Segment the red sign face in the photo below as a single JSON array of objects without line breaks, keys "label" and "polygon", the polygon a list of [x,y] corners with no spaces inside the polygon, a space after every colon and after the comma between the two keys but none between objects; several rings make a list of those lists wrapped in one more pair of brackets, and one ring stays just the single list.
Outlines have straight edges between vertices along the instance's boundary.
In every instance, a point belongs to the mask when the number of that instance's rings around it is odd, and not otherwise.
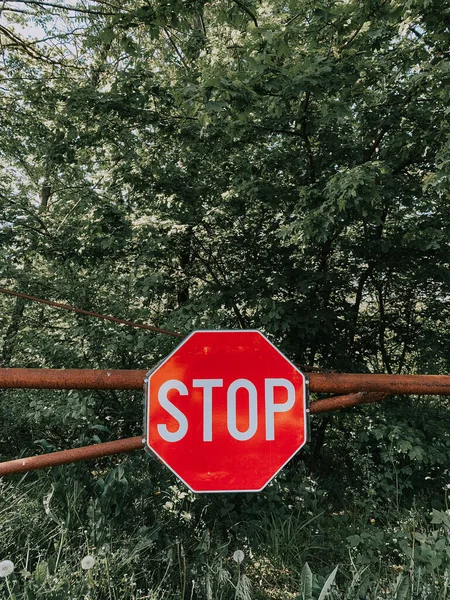
[{"label": "red sign face", "polygon": [[306,400],[306,381],[304,375],[258,331],[196,331],[191,334],[153,371],[149,373],[146,394],[146,445],[194,492],[260,491],[307,441]]}]

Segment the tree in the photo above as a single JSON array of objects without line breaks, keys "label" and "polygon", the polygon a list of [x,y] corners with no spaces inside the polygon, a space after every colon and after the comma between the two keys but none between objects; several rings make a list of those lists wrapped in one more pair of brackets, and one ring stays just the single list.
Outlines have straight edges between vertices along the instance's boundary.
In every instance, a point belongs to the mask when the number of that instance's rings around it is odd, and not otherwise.
[{"label": "tree", "polygon": [[[447,363],[448,234],[448,194],[445,186],[448,125],[445,121],[448,73],[444,42],[446,25],[424,4],[310,2],[301,5],[273,2],[263,9],[255,3],[217,2],[170,3],[73,6],[28,2],[17,23],[9,22],[10,42],[4,46],[2,168],[4,175],[3,273],[9,285],[86,308],[152,322],[186,332],[197,327],[253,327],[262,329],[300,363],[340,369],[396,372],[444,369]],[[3,363],[56,366],[138,366],[151,364],[170,349],[173,343],[66,316],[4,299],[11,317],[4,319]],[[36,23],[49,38],[39,41],[26,39],[25,23]],[[17,5],[5,4],[4,14],[16,16]],[[39,56],[32,55],[26,48],[39,48]]]},{"label": "tree", "polygon": [[[2,285],[100,312],[185,332],[198,328],[258,328],[298,363],[346,371],[391,372],[446,372],[449,367],[449,230],[448,15],[437,0],[334,1],[168,0],[75,3],[23,0],[3,3],[1,10],[0,179]],[[214,574],[221,553],[209,567],[210,532],[216,526],[217,548],[228,539],[222,528],[248,519],[244,537],[257,539],[277,521],[290,522],[288,508],[302,489],[305,510],[313,513],[320,502],[293,467],[288,483],[282,481],[252,504],[247,498],[192,501],[168,483],[169,476],[152,464],[152,480],[136,457],[136,471],[127,478],[121,466],[104,475],[101,470],[51,474],[59,508],[79,547],[78,526],[88,527],[95,546],[108,537],[107,523],[123,534],[123,521],[133,530],[147,518],[165,523],[165,534],[153,530],[146,541],[150,562],[170,546],[182,560],[192,559],[191,576]],[[347,509],[350,502],[357,520],[369,471],[371,490],[377,485],[386,494],[370,500],[370,509],[381,511],[393,497],[407,508],[411,495],[424,499],[441,492],[446,455],[446,408],[436,405],[428,424],[410,403],[407,410],[387,406],[385,411],[341,415],[338,426],[327,418],[307,466],[321,472],[328,499],[324,511]],[[1,296],[1,358],[3,366],[150,368],[174,347],[174,340]],[[109,393],[53,394],[10,392],[0,407],[2,456],[35,451],[34,441],[47,450],[139,433],[141,425],[140,397]],[[141,489],[169,489],[171,507],[163,508]],[[128,482],[142,498],[142,513],[127,499]],[[80,520],[73,524],[67,487],[76,499]],[[259,513],[271,505],[276,519],[269,525]],[[194,535],[187,513],[203,536],[193,544]],[[421,489],[426,472],[434,487]],[[168,538],[189,540],[184,549]],[[195,547],[206,563],[194,562]]]}]

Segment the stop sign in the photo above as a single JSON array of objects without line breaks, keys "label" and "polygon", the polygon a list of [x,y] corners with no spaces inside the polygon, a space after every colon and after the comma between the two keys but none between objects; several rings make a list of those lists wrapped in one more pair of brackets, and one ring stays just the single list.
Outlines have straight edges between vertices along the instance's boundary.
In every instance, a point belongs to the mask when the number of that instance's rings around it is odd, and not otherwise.
[{"label": "stop sign", "polygon": [[307,441],[307,427],[306,410],[307,403],[306,382],[304,375],[259,332],[251,330],[231,331],[196,331],[189,335],[166,359],[147,375],[146,384],[146,446],[154,453],[194,492],[260,491]]}]

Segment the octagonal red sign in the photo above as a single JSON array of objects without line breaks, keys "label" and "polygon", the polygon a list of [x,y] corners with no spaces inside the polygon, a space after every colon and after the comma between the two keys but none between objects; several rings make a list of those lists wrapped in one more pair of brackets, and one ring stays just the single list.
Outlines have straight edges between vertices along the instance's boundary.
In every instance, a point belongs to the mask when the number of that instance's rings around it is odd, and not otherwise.
[{"label": "octagonal red sign", "polygon": [[307,403],[306,380],[302,373],[258,331],[248,330],[230,331],[194,331],[160,364],[148,374],[146,381],[146,446],[154,453],[192,490],[196,492],[260,491],[307,441]]}]

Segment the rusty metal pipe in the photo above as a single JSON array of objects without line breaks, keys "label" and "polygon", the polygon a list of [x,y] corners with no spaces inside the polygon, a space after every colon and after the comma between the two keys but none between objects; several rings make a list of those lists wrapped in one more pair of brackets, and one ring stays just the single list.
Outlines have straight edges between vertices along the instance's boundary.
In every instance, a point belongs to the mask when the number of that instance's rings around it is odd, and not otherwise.
[{"label": "rusty metal pipe", "polygon": [[18,459],[10,461],[0,462],[0,477],[6,475],[21,473],[33,470],[98,458],[124,452],[131,452],[143,448],[144,445],[142,436],[138,436],[119,440],[66,450],[35,456]]},{"label": "rusty metal pipe", "polygon": [[450,395],[450,376],[446,375],[402,375],[380,374],[352,374],[330,373],[314,373],[309,375],[311,392],[326,393],[348,394],[354,392],[377,392],[392,395],[400,394],[415,395]]},{"label": "rusty metal pipe", "polygon": [[387,398],[388,394],[373,392],[359,392],[357,393],[332,397],[312,402],[310,405],[310,413],[315,414],[348,408],[364,404],[372,403],[381,401]]},{"label": "rusty metal pipe", "polygon": [[[146,370],[101,370],[79,369],[33,369],[7,368],[0,370],[0,388],[70,389],[89,389],[142,390]],[[450,395],[450,375],[409,375],[363,374],[311,373],[309,377],[311,392],[325,393],[346,394],[358,392],[377,392],[391,395],[400,394],[407,394]]]},{"label": "rusty metal pipe", "polygon": [[0,388],[21,388],[44,389],[81,389],[126,390],[143,389],[143,381],[147,370],[103,370],[81,369],[38,369],[6,368],[0,370]]}]

